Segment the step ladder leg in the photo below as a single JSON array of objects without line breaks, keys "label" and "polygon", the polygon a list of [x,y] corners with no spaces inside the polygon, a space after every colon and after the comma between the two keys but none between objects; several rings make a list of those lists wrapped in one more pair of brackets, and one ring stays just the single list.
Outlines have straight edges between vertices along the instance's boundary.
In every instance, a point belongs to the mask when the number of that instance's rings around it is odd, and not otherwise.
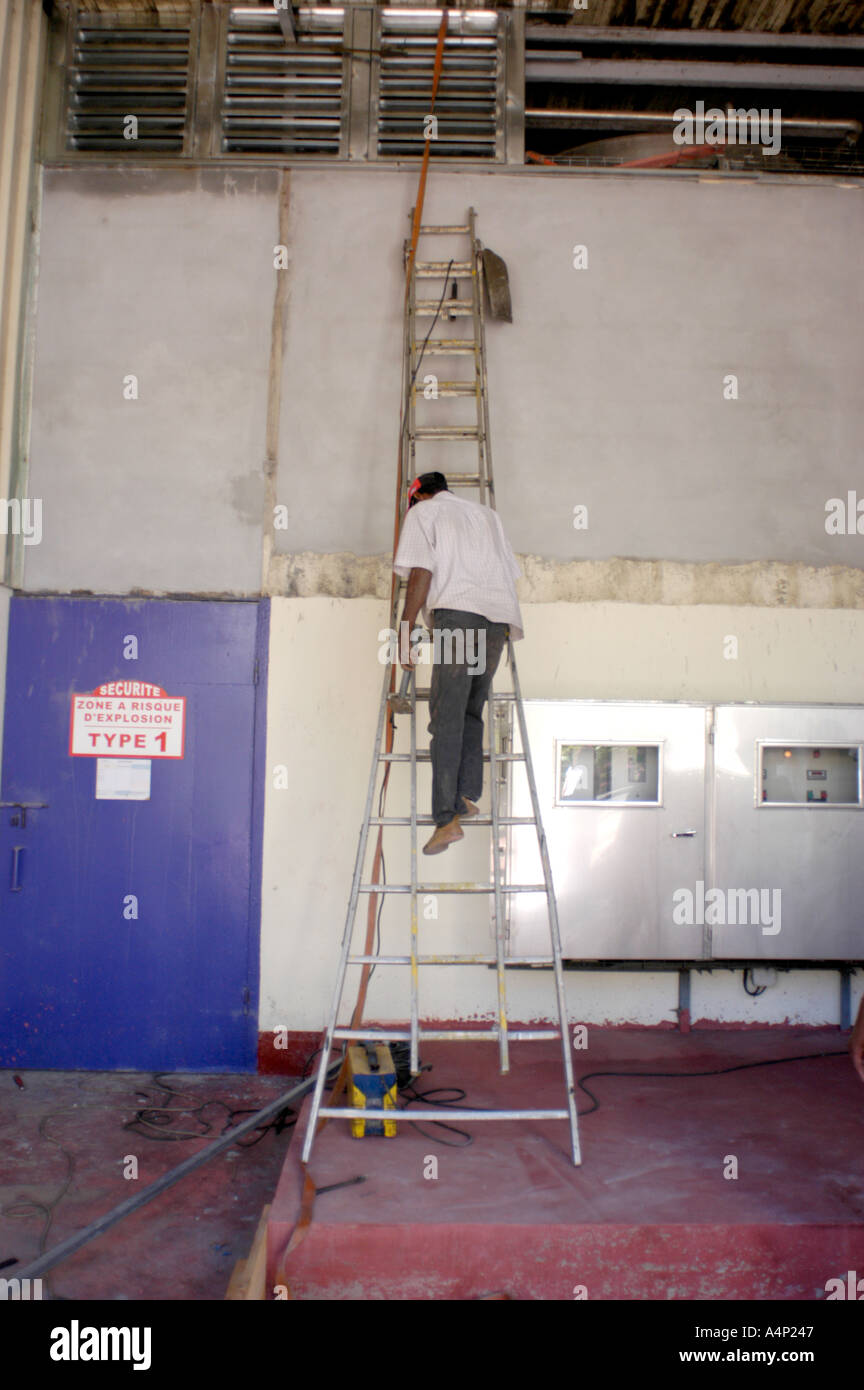
[{"label": "step ladder leg", "polygon": [[361,877],[366,853],[375,786],[380,763],[379,759],[384,739],[385,722],[388,712],[388,695],[391,673],[388,665],[384,674],[376,735],[367,793],[365,812],[359,836],[350,897],[343,933],[339,966],[316,1080],[301,1160],[303,1164],[308,1163],[317,1128],[318,1117],[339,1010],[341,1004],[348,959],[353,937]]},{"label": "step ladder leg", "polygon": [[487,707],[487,717],[489,752],[489,770],[492,816],[492,836],[491,859],[493,878],[496,963],[497,979],[497,1001],[499,1056],[499,1070],[501,1074],[509,1073],[509,1053],[504,944],[504,900],[501,881],[501,868],[499,857],[498,769],[494,709],[494,684],[490,682]]},{"label": "step ladder leg", "polygon": [[409,683],[410,703],[410,749],[411,753],[410,774],[411,821],[410,834],[411,839],[410,852],[411,913],[410,930],[410,1070],[413,1077],[419,1073],[419,968],[417,862],[417,801],[416,716],[416,671],[412,670]]},{"label": "step ladder leg", "polygon": [[511,643],[509,643],[511,669],[517,715],[533,812],[547,893],[547,903],[562,1051],[571,1139],[571,1154],[573,1165],[580,1166],[581,1158],[575,1091],[562,963],[560,935],[557,907],[545,834],[543,828],[518,675]]},{"label": "step ladder leg", "polygon": [[475,267],[473,305],[475,344],[475,385],[477,405],[479,444],[478,468],[484,480],[480,501],[494,507],[494,487],[492,477],[490,443],[491,437],[486,363],[485,318],[483,302],[482,265],[482,248],[476,233],[476,214],[473,208],[469,210],[469,222],[472,245],[472,260]]}]

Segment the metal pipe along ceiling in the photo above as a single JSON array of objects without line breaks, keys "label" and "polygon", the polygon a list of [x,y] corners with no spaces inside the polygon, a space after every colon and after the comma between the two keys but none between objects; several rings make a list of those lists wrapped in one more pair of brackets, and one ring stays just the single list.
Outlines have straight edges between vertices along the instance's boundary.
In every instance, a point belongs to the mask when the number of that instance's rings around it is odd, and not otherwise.
[{"label": "metal pipe along ceiling", "polygon": [[758,62],[694,61],[644,59],[582,59],[574,51],[526,50],[525,61],[525,81],[574,84],[685,86],[699,85],[772,90],[864,91],[864,68],[853,66],[779,64]]},{"label": "metal pipe along ceiling", "polygon": [[[639,130],[650,125],[666,127],[680,123],[680,118],[669,113],[610,110],[593,108],[587,109],[525,108],[525,123],[545,126],[551,129],[604,129]],[[834,134],[857,140],[862,132],[861,122],[851,118],[778,118],[777,123],[785,133],[816,137]]]},{"label": "metal pipe along ceiling", "polygon": [[849,35],[774,33],[765,31],[735,31],[695,29],[661,29],[618,26],[561,25],[528,21],[525,27],[526,41],[549,42],[559,48],[569,42],[579,46],[599,43],[605,45],[710,48],[806,50],[864,51],[864,37]]}]

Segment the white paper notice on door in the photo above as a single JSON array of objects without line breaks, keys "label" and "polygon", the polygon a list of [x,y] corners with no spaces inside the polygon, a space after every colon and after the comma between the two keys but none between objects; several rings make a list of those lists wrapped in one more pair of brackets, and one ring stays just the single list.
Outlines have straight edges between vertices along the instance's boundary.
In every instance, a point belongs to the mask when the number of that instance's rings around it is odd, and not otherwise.
[{"label": "white paper notice on door", "polygon": [[96,799],[129,800],[149,800],[151,781],[151,759],[96,758]]}]

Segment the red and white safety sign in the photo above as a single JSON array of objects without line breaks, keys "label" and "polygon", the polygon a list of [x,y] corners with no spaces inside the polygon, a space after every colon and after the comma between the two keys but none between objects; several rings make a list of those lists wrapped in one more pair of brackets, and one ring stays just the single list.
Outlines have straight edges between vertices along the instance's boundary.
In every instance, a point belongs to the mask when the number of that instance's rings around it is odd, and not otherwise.
[{"label": "red and white safety sign", "polygon": [[170,696],[159,686],[138,681],[116,680],[99,686],[92,693],[72,695],[69,753],[73,756],[180,759],[184,758],[186,698]]}]

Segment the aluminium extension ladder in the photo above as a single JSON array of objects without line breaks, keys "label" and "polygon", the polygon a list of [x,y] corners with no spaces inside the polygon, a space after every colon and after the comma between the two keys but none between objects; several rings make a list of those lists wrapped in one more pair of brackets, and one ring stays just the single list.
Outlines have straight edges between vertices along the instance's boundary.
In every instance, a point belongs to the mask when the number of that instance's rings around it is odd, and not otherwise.
[{"label": "aluminium extension ladder", "polygon": [[[424,1107],[424,1118],[449,1116],[454,1120],[569,1120],[572,1163],[581,1163],[556,901],[538,799],[512,642],[507,640],[512,691],[498,694],[490,687],[486,721],[491,813],[467,820],[468,829],[492,826],[491,883],[418,882],[418,829],[434,825],[431,816],[417,814],[417,765],[430,759],[429,751],[417,751],[417,702],[428,702],[429,690],[416,688],[416,668],[409,680],[410,753],[385,752],[386,721],[393,718],[391,665],[386,665],[364,816],[359,838],[335,989],[320,1058],[302,1156],[308,1162],[320,1120],[369,1118],[368,1110],[321,1105],[329,1059],[334,1043],[409,1041],[411,1076],[418,1074],[421,1041],[496,1040],[501,1074],[509,1071],[509,1043],[557,1038],[562,1046],[565,1105],[553,1110],[474,1110],[458,1107]],[[465,226],[421,226],[418,240],[438,236],[468,239],[468,254],[464,260],[417,260],[405,242],[407,277],[403,363],[403,415],[400,436],[400,516],[404,516],[408,486],[415,475],[440,466],[433,461],[418,465],[418,448],[443,441],[461,441],[475,448],[478,468],[472,473],[445,471],[450,488],[475,489],[481,502],[494,507],[485,353],[482,246],[475,233],[475,213],[471,208]],[[494,966],[497,972],[496,1024],[488,1028],[465,1030],[424,1028],[419,1021],[418,980],[420,967],[463,965]],[[494,908],[495,954],[420,954],[418,936],[418,897],[447,893],[489,894]],[[381,967],[392,965],[410,967],[410,1028],[337,1027],[348,966]],[[402,955],[352,953],[358,904],[377,894],[399,894],[410,898],[410,953]],[[542,1029],[511,1029],[508,1025],[505,975],[507,966],[553,966],[559,1025]],[[468,359],[469,379],[436,383],[436,397],[474,398],[477,420],[471,424],[417,425],[416,414],[421,363],[433,358]],[[505,953],[509,896],[520,892],[546,896],[551,954],[519,958]],[[410,828],[410,881],[402,883],[370,882],[362,880],[371,827]],[[509,881],[510,828],[519,825],[535,826],[544,882],[516,885]],[[410,814],[405,816],[372,815],[378,773],[389,774],[388,762],[410,765]],[[533,814],[529,818],[508,816],[509,763],[524,762]],[[431,336],[440,318],[470,320],[470,333],[462,337]],[[517,717],[522,752],[503,751],[510,743],[500,735],[513,708]],[[396,631],[402,584],[393,586],[390,629]],[[387,1110],[388,1120],[416,1120],[416,1111]],[[419,297],[432,283],[437,287],[435,297]],[[468,296],[459,299],[460,287],[468,288]]]}]

